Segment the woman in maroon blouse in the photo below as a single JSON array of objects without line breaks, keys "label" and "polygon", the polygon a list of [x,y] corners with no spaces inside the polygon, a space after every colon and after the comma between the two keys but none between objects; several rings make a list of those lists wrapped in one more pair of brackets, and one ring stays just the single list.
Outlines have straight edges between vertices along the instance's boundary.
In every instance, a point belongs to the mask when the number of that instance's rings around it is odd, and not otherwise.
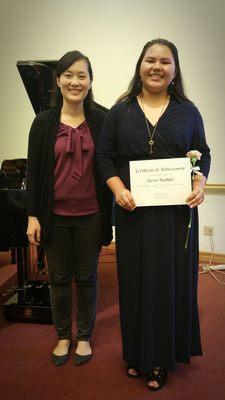
[{"label": "woman in maroon blouse", "polygon": [[52,353],[52,362],[57,366],[63,365],[67,361],[72,334],[71,301],[71,284],[75,277],[77,299],[77,345],[74,355],[74,361],[76,365],[89,361],[92,355],[90,340],[94,327],[96,312],[97,290],[97,267],[99,253],[102,245],[108,245],[112,239],[111,226],[111,195],[106,186],[102,186],[95,167],[95,147],[100,129],[106,113],[105,109],[93,102],[93,97],[91,88],[93,76],[91,65],[89,59],[78,51],[72,51],[65,54],[58,63],[57,70],[57,90],[55,98],[55,106],[50,110],[44,111],[37,115],[32,125],[29,138],[27,188],[28,227],[27,232],[30,243],[38,245],[43,242],[47,257],[51,290],[51,300],[54,324],[58,338],[58,343]]}]

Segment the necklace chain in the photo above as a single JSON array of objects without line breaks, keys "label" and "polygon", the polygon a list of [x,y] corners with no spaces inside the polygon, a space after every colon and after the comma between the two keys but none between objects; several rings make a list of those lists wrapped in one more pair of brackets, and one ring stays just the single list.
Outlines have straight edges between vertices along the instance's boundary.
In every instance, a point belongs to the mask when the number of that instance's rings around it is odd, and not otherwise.
[{"label": "necklace chain", "polygon": [[148,121],[145,113],[143,104],[141,95],[140,97],[141,107],[143,112],[147,129],[149,137],[148,143],[150,147],[150,154],[153,154],[153,150],[152,148],[154,144],[155,143],[153,139],[155,134],[156,129],[160,118],[162,116],[163,112],[165,109],[168,97],[167,95],[165,101],[163,104],[163,106],[160,112],[160,114],[156,123],[153,129],[152,133],[151,133]]}]

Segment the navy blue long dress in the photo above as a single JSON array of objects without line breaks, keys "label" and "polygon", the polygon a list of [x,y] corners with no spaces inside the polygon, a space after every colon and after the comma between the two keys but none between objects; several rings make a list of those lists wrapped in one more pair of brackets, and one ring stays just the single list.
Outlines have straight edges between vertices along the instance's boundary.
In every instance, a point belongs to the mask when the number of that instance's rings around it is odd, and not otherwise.
[{"label": "navy blue long dress", "polygon": [[[140,367],[142,371],[148,371],[159,365],[173,371],[176,362],[188,363],[191,356],[202,355],[197,299],[198,263],[198,217],[197,208],[193,209],[193,221],[187,250],[185,250],[185,241],[189,216],[189,206],[169,206],[137,207],[132,213],[116,205],[116,243],[121,327],[124,359],[128,364]],[[153,149],[154,153],[150,155],[147,130],[144,115],[136,99],[129,103],[121,102],[114,106],[108,114],[104,123],[98,146],[98,165],[104,181],[113,176],[119,176],[127,188],[130,189],[129,166],[130,160],[184,157],[189,150],[198,150],[203,154],[198,164],[203,174],[207,177],[210,165],[210,153],[205,138],[203,123],[198,110],[191,102],[171,99],[167,108],[161,117],[155,132]]]}]

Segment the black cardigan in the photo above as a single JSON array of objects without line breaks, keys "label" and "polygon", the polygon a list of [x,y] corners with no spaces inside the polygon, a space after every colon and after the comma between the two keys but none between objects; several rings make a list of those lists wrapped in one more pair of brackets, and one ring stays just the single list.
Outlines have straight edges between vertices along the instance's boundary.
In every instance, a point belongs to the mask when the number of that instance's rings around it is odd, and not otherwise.
[{"label": "black cardigan", "polygon": [[[59,126],[61,109],[59,108],[54,108],[42,112],[36,116],[31,127],[29,136],[28,155],[27,186],[27,207],[28,215],[37,217],[41,226],[41,239],[45,242],[49,241],[51,237],[51,233],[54,195],[53,193],[55,156],[54,155],[54,147]],[[94,164],[94,171],[97,196],[101,212],[102,220],[102,245],[106,245],[110,244],[112,237],[111,217],[112,215],[112,196],[111,192],[106,185],[102,185],[97,171],[96,164]],[[101,127],[106,114],[106,109],[100,106],[95,103],[91,111],[84,113],[89,126],[93,140],[96,146]]]}]

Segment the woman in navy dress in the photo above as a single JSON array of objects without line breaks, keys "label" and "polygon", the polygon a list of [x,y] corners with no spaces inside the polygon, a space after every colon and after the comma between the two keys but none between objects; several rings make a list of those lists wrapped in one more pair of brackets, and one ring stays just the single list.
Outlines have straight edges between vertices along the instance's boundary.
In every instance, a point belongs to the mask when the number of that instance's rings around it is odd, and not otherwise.
[{"label": "woman in navy dress", "polygon": [[[202,355],[197,300],[198,260],[198,218],[197,207],[204,200],[204,189],[210,166],[210,153],[206,142],[202,118],[197,108],[184,94],[177,49],[171,42],[163,39],[155,39],[145,45],[136,65],[135,74],[126,93],[122,95],[117,103],[108,114],[103,126],[97,151],[99,168],[103,178],[114,194],[116,201],[116,240],[121,327],[123,346],[123,356],[126,363],[128,376],[135,377],[146,371],[147,385],[150,390],[158,390],[165,384],[167,377],[167,370],[173,370],[176,362],[189,363],[191,356]],[[129,160],[148,160],[183,157],[194,148],[203,154],[198,164],[203,175],[195,175],[193,182],[193,190],[187,200],[187,205],[136,207],[134,199],[130,191]],[[190,211],[193,215],[187,250],[185,244]]]}]

